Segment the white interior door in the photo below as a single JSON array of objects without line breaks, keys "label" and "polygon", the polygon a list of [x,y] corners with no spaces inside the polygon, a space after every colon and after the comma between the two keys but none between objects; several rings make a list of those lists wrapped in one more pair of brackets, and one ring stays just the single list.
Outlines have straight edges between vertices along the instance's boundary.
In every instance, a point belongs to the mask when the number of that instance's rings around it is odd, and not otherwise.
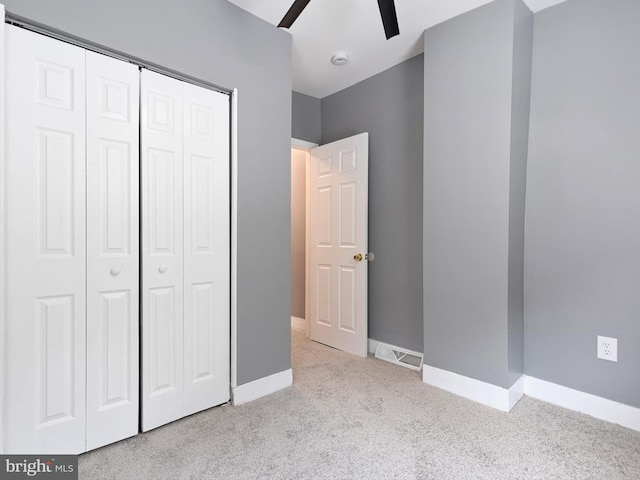
[{"label": "white interior door", "polygon": [[141,80],[141,122],[142,272],[142,381],[143,385],[142,430],[146,431],[174,420],[183,416],[183,329],[183,207],[182,96],[181,82],[143,69]]},{"label": "white interior door", "polygon": [[146,431],[195,412],[226,402],[229,398],[230,259],[229,188],[229,97],[145,70],[142,74],[142,217],[143,384],[142,429]]},{"label": "white interior door", "polygon": [[367,227],[368,209],[368,134],[364,133],[312,149],[309,177],[309,267],[310,339],[362,357],[367,356],[367,273],[368,231]]},{"label": "white interior door", "polygon": [[220,93],[184,83],[183,88],[184,135],[183,139],[184,161],[184,348],[185,355],[184,396],[185,415],[227,402],[229,398],[230,380],[230,241],[229,148],[229,96]]},{"label": "white interior door", "polygon": [[91,52],[86,52],[87,115],[87,401],[87,451],[137,434],[138,430],[139,382],[139,234],[139,69],[134,65]]},{"label": "white interior door", "polygon": [[6,338],[6,363],[4,416],[6,453],[79,453],[85,450],[86,243],[85,234],[85,50],[11,26],[6,26],[6,89],[6,164],[7,239]]}]

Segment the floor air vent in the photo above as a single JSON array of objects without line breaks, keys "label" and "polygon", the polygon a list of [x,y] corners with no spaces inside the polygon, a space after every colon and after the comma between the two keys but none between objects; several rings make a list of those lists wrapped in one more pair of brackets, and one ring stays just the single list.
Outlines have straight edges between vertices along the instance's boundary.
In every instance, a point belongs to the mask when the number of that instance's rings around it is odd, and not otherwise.
[{"label": "floor air vent", "polygon": [[378,343],[375,352],[375,357],[379,359],[415,370],[419,371],[422,369],[423,359],[423,354],[411,351],[397,347],[381,343]]}]

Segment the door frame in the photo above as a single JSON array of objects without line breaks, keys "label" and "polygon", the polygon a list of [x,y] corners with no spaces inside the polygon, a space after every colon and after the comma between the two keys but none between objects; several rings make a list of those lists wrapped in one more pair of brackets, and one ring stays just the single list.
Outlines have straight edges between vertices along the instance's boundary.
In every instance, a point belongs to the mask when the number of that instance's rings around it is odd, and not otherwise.
[{"label": "door frame", "polygon": [[304,321],[306,338],[310,338],[310,329],[309,316],[310,312],[309,301],[310,296],[309,285],[309,264],[310,260],[309,251],[309,229],[310,199],[309,194],[310,178],[309,174],[310,164],[310,149],[320,146],[319,144],[295,138],[291,138],[291,149],[296,149],[305,152],[305,317]]},{"label": "door frame", "polygon": [[238,337],[237,280],[238,274],[237,270],[238,264],[237,250],[238,228],[237,216],[238,210],[238,196],[238,102],[239,96],[238,89],[234,88],[230,96],[231,102],[230,111],[231,115],[230,124],[231,143],[230,148],[230,173],[231,177],[230,196],[231,219],[230,244],[231,277],[230,294],[230,388],[229,396],[233,404],[233,391],[237,388],[238,352],[238,345],[237,341]]},{"label": "door frame", "polygon": [[4,90],[4,82],[5,74],[4,69],[5,47],[5,8],[3,4],[0,4],[0,145],[3,145],[0,149],[0,258],[0,305],[3,305],[0,309],[0,452],[4,452],[4,420],[3,416],[4,406],[4,373],[5,369],[4,360],[4,336],[5,314],[6,303],[4,298],[5,286],[5,230],[4,226],[5,222],[5,187],[5,181],[4,174],[5,170],[4,149],[5,142],[4,135],[4,120],[5,116],[4,101],[5,97]]}]

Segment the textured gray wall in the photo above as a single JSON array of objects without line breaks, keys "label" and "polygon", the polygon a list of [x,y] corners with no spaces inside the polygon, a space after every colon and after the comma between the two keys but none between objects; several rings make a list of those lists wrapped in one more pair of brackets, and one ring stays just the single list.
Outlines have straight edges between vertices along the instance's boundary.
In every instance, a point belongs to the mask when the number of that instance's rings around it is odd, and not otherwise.
[{"label": "textured gray wall", "polygon": [[291,37],[224,0],[192,0],[185,2],[162,0],[91,0],[3,0],[7,11],[105,46],[225,87],[239,89],[238,253],[238,383],[242,384],[290,368],[290,250],[290,225]]},{"label": "textured gray wall", "polygon": [[[527,185],[525,296],[526,339],[525,364],[529,375],[634,406],[640,407],[640,69],[638,47],[640,43],[640,3],[636,0],[571,0],[535,14],[530,143]],[[596,335],[618,337],[618,364],[596,359]]]},{"label": "textured gray wall", "polygon": [[306,188],[306,154],[303,150],[291,149],[291,156],[291,315],[301,318],[305,318],[305,295],[306,273]]},{"label": "textured gray wall", "polygon": [[317,98],[293,91],[292,94],[292,138],[303,140],[314,143],[319,144],[321,139],[321,100]]},{"label": "textured gray wall", "polygon": [[[522,277],[510,281],[509,274],[518,270],[517,261],[522,259],[522,245],[515,245],[510,249],[509,240],[517,241],[518,234],[509,230],[509,223],[518,222],[522,207],[516,197],[524,197],[524,191],[517,191],[523,180],[524,160],[522,146],[512,147],[512,140],[526,134],[522,126],[516,124],[512,139],[512,114],[523,111],[524,85],[512,92],[513,81],[525,72],[514,75],[514,44],[516,21],[516,0],[498,0],[425,31],[424,76],[424,329],[425,363],[503,387],[509,387],[513,379],[507,369],[521,370],[521,363],[509,358],[509,307],[512,306],[512,322],[522,324],[522,311],[518,316],[518,296],[523,297],[517,286]],[[521,339],[511,342],[522,356]],[[514,198],[514,211],[510,210],[510,197]],[[515,171],[511,174],[512,154]]]},{"label": "textured gray wall", "polygon": [[322,99],[322,144],[363,132],[369,132],[369,249],[376,254],[376,260],[369,265],[368,286],[369,337],[374,339],[421,352],[423,351],[422,338],[422,165],[423,57],[420,55],[342,91]]}]

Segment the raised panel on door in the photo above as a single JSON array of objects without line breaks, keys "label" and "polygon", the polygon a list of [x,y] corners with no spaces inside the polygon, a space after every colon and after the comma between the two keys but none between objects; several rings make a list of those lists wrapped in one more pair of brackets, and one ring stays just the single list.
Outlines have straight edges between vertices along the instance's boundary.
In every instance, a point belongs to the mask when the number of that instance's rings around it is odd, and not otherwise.
[{"label": "raised panel on door", "polygon": [[37,428],[43,428],[72,421],[75,414],[73,388],[74,376],[73,328],[75,320],[74,295],[60,295],[56,296],[42,297],[37,299],[37,321],[34,338],[39,351],[37,370],[38,395],[37,393],[38,411]]},{"label": "raised panel on door", "polygon": [[86,322],[85,155],[85,50],[8,25],[6,29],[6,106],[6,189],[6,307],[6,350],[4,416],[4,447],[6,453],[79,453],[85,451],[85,326]]},{"label": "raised panel on door", "polygon": [[135,435],[138,431],[139,399],[139,169],[139,72],[137,66],[91,52],[87,52],[86,84],[87,88],[87,246],[87,416],[86,443],[89,450]]},{"label": "raised panel on door", "polygon": [[317,206],[315,218],[316,230],[316,234],[314,237],[317,247],[322,248],[331,247],[333,243],[332,229],[333,225],[333,213],[332,202],[333,193],[331,185],[327,186],[321,186],[317,188],[316,193]]},{"label": "raised panel on door", "polygon": [[230,280],[229,131],[229,96],[189,84],[183,84],[184,216],[184,361],[185,415],[227,402],[230,397],[229,345],[230,325]]},{"label": "raised panel on door", "polygon": [[[158,287],[149,289],[149,307],[145,317],[148,324],[148,357],[150,361],[145,374],[150,398],[156,398],[180,392],[182,388],[180,384],[181,372],[181,362],[175,361],[182,348],[178,342],[182,337],[181,331],[182,327],[180,323],[176,321],[176,289],[172,287]],[[175,414],[181,414],[181,410]]]},{"label": "raised panel on door", "polygon": [[339,315],[338,327],[344,332],[350,333],[356,333],[356,296],[357,272],[355,267],[347,266],[341,266],[339,270],[338,298],[337,302]]},{"label": "raised panel on door", "polygon": [[356,201],[357,197],[357,186],[356,182],[345,182],[340,184],[339,189],[338,221],[339,227],[339,247],[346,248],[357,248],[358,243],[357,234],[357,205]]},{"label": "raised panel on door", "polygon": [[141,250],[142,352],[142,430],[146,431],[184,416],[183,396],[184,390],[183,374],[184,370],[183,277],[183,153],[182,82],[143,69],[141,76]]},{"label": "raised panel on door", "polygon": [[310,227],[309,250],[311,257],[310,294],[310,332],[311,338],[320,341],[326,337],[328,333],[332,332],[338,313],[335,308],[335,290],[334,285],[337,279],[331,255],[339,233],[337,226],[336,208],[337,202],[335,187],[333,180],[334,170],[337,164],[334,160],[333,152],[327,150],[324,154],[311,159],[312,163],[310,171],[310,214],[309,223]]},{"label": "raised panel on door", "polygon": [[[310,335],[311,339],[360,356],[367,356],[367,263],[364,257],[367,252],[367,215],[368,139],[367,134],[362,134],[315,148],[311,150],[310,201],[310,237],[309,244],[310,267],[315,274],[310,275]],[[364,260],[358,261],[353,257],[361,253]]]},{"label": "raised panel on door", "polygon": [[332,293],[332,265],[317,264],[316,269],[316,275],[312,282],[315,286],[314,292],[315,299],[314,318],[316,323],[330,328],[333,322],[332,317],[333,312],[331,299]]}]

